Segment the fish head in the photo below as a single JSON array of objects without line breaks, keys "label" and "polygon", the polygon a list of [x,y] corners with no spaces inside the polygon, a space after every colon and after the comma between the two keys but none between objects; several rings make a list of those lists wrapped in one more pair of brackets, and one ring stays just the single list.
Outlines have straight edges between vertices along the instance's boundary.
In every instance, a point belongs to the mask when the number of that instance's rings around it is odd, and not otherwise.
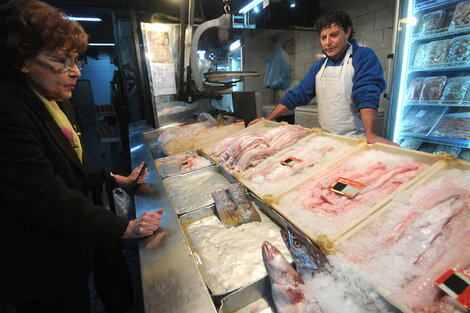
[{"label": "fish head", "polygon": [[289,227],[288,226],[287,230],[281,229],[281,234],[284,241],[292,256],[297,269],[298,270],[304,273],[310,273],[321,272],[325,267],[328,262],[326,256],[317,245],[312,242],[306,237],[300,233]]},{"label": "fish head", "polygon": [[278,249],[269,242],[265,241],[262,245],[262,251],[263,259],[267,273],[271,280],[273,282],[284,285],[289,284],[304,284],[302,279],[285,257]]}]

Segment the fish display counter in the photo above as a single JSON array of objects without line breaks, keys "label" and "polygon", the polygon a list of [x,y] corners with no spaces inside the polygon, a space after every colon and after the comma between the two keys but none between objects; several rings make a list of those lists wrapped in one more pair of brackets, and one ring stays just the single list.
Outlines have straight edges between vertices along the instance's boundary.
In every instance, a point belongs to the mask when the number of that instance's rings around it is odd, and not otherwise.
[{"label": "fish display counter", "polygon": [[[288,222],[271,210],[259,199],[249,193],[249,198],[260,216],[260,222],[254,222],[231,228],[224,227],[218,219],[211,193],[215,190],[224,188],[237,181],[225,168],[213,164],[186,172],[181,172],[180,159],[188,155],[195,155],[191,152],[166,157],[164,152],[155,142],[158,138],[158,132],[151,129],[143,132],[130,132],[132,166],[145,162],[148,167],[148,176],[146,182],[135,191],[136,216],[163,207],[164,211],[160,229],[153,235],[140,241],[139,248],[145,312],[216,312],[221,309],[221,301],[231,302],[231,294],[249,288],[258,290],[259,282],[267,279],[260,248],[264,240],[271,241],[279,246],[283,246],[280,229],[287,227]],[[270,299],[265,301],[266,308],[274,308]],[[257,298],[258,307],[265,300]],[[200,151],[196,151],[197,156],[204,157]],[[287,247],[281,250],[288,256]]]},{"label": "fish display counter", "polygon": [[[433,263],[411,262],[417,267],[413,275],[394,270],[387,273],[383,269],[406,255],[405,251],[423,257],[419,249],[444,233],[455,242],[448,251],[457,260],[469,244],[469,235],[470,163],[456,160],[444,152],[434,155],[381,144],[369,145],[361,141],[311,130],[291,141],[289,145],[270,155],[261,154],[261,160],[251,159],[248,171],[240,173],[220,163],[220,157],[198,150],[168,157],[153,143],[158,139],[155,130],[130,133],[132,167],[146,161],[149,169],[147,181],[135,193],[136,216],[164,207],[161,227],[155,234],[139,242],[145,312],[287,312],[294,307],[301,308],[299,312],[347,313],[412,312],[414,307],[428,309],[435,300],[425,298],[437,294],[426,281],[418,279],[421,273],[436,271]],[[258,188],[250,180],[266,179],[266,175],[254,175],[269,168],[290,169],[289,163],[279,168],[280,158],[291,157],[293,151],[301,152],[312,144],[316,156],[338,150],[316,165],[316,169],[289,182],[290,188],[279,188],[276,195],[268,196],[261,188],[255,193],[248,192],[243,183],[252,191]],[[258,217],[237,216],[243,202],[248,202]],[[188,158],[202,158],[204,166],[187,169],[184,165]],[[416,197],[419,209],[431,202],[429,216],[411,205]],[[444,254],[440,246],[429,250],[429,258]],[[396,241],[399,248],[390,255],[380,247],[393,246]],[[285,125],[276,123],[267,128],[265,133]],[[444,204],[457,207],[455,211],[443,209]],[[415,238],[416,247],[402,238]],[[246,127],[236,138],[251,133]],[[430,239],[424,236],[432,231],[438,234]],[[416,292],[424,288],[431,290],[425,295]],[[327,147],[331,139],[334,143],[334,150]],[[276,181],[280,184],[285,177],[281,174]],[[213,150],[224,142],[227,138],[214,145]],[[256,139],[249,139],[242,150]],[[466,261],[470,261],[468,253],[463,253]],[[400,281],[405,276],[408,286]]]},{"label": "fish display counter", "polygon": [[[156,148],[151,152],[150,147],[157,147],[150,141],[145,141],[142,128],[137,126],[135,131],[131,124],[129,135],[132,167],[138,166],[143,160],[148,166],[148,174],[146,182],[135,191],[135,201],[136,217],[150,211],[154,211],[161,207],[164,209],[160,229],[153,235],[141,240],[139,244],[139,250],[143,295],[144,308],[146,313],[157,312],[197,312],[204,313],[217,312],[216,308],[198,268],[195,263],[177,216],[171,205],[163,184],[154,164],[154,155],[158,153]],[[146,129],[152,135],[152,129]]]}]

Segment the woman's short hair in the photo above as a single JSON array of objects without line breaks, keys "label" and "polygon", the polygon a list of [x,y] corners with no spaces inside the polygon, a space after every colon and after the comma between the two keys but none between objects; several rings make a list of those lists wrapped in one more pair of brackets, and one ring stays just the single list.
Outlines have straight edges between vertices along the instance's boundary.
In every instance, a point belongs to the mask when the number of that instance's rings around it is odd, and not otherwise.
[{"label": "woman's short hair", "polygon": [[348,39],[351,42],[353,38],[354,31],[352,25],[352,21],[350,17],[343,11],[339,10],[335,10],[324,14],[319,17],[315,23],[314,27],[316,31],[320,34],[325,28],[330,28],[333,23],[343,28],[346,33],[349,26],[351,28],[351,32]]},{"label": "woman's short hair", "polygon": [[26,59],[34,57],[41,51],[52,51],[58,48],[68,51],[76,51],[81,54],[86,51],[88,43],[88,36],[79,24],[66,18],[65,14],[45,3],[35,0],[14,0],[0,7],[0,75],[16,76],[18,78],[19,70]]}]

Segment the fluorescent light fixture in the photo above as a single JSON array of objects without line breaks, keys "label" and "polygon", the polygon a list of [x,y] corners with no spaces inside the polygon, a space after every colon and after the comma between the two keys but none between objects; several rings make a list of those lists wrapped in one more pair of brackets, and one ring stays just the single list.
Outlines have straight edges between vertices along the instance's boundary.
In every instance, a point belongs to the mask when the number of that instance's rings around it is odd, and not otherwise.
[{"label": "fluorescent light fixture", "polygon": [[257,5],[255,8],[254,6],[254,11],[255,13],[259,13],[259,8]]},{"label": "fluorescent light fixture", "polygon": [[103,46],[101,47],[108,46],[115,46],[115,44],[113,43],[90,43],[87,45],[92,46]]},{"label": "fluorescent light fixture", "polygon": [[198,50],[197,53],[198,57],[200,60],[204,60],[205,59],[205,55],[206,51],[204,50]]},{"label": "fluorescent light fixture", "polygon": [[101,22],[102,20],[101,18],[91,17],[66,17],[70,20],[74,21],[78,21],[95,22]]},{"label": "fluorescent light fixture", "polygon": [[255,7],[259,4],[263,2],[263,0],[253,0],[241,9],[239,11],[240,15],[241,14],[245,13],[249,11]]},{"label": "fluorescent light fixture", "polygon": [[[392,140],[397,143],[398,138],[398,134],[402,116],[402,112],[404,97],[405,80],[406,74],[402,71],[400,79],[398,101],[397,99],[396,114],[393,137]],[[406,23],[405,28],[404,48],[402,64],[402,69],[406,66],[408,62],[409,46],[410,36],[412,24],[411,26],[410,23]],[[411,20],[412,14],[412,0],[408,4],[408,14],[407,21]]]},{"label": "fluorescent light fixture", "polygon": [[240,39],[230,44],[229,49],[229,51],[233,51],[241,47],[241,43]]},{"label": "fluorescent light fixture", "polygon": [[163,32],[171,30],[170,29],[170,25],[162,23],[141,23],[143,29],[144,29],[147,31]]}]

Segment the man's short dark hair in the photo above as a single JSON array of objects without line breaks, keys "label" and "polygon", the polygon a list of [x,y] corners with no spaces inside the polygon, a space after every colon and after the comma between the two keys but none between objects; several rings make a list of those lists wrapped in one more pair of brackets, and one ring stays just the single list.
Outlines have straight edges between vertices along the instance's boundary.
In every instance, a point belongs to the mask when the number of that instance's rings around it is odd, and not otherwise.
[{"label": "man's short dark hair", "polygon": [[320,34],[325,28],[330,28],[333,23],[343,28],[346,33],[348,27],[352,28],[348,40],[351,42],[353,38],[354,31],[352,25],[352,21],[350,17],[343,11],[339,10],[335,10],[326,13],[320,16],[315,23],[314,29]]}]

